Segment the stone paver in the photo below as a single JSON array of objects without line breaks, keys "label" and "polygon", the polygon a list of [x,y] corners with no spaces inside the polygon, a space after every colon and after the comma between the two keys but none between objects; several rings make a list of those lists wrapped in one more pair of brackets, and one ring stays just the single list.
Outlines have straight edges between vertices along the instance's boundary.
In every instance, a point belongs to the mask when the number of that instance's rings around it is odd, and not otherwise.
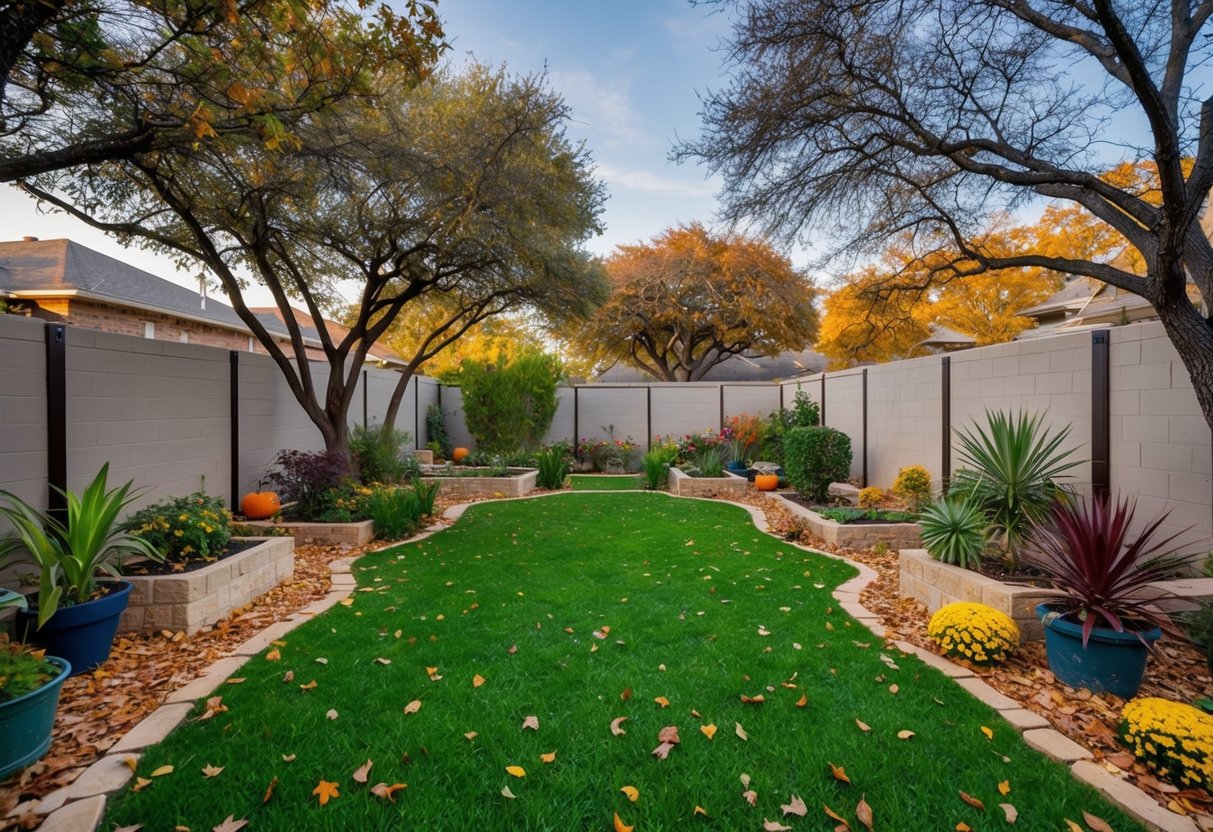
[{"label": "stone paver", "polygon": [[72,783],[63,790],[68,800],[77,800],[96,795],[111,794],[122,789],[134,775],[134,767],[131,762],[137,764],[142,755],[127,753],[110,753],[89,767]]},{"label": "stone paver", "polygon": [[106,796],[99,795],[71,803],[49,815],[39,828],[42,832],[84,832],[95,829],[102,819],[106,804]]},{"label": "stone paver", "polygon": [[872,612],[858,603],[843,601],[838,604],[839,608],[855,618],[871,618],[875,617]]},{"label": "stone paver", "polygon": [[187,703],[175,703],[162,706],[139,723],[110,749],[111,754],[140,750],[163,740],[186,716],[193,706]]},{"label": "stone paver", "polygon": [[209,667],[206,673],[174,691],[165,699],[165,704],[191,702],[210,694],[223,684],[223,682],[245,663],[247,654],[241,654],[238,648],[237,655],[221,659]]},{"label": "stone paver", "polygon": [[1158,804],[1152,797],[1121,778],[1112,774],[1099,764],[1089,760],[1081,760],[1072,764],[1071,771],[1077,779],[1090,785],[1120,805],[1123,810],[1143,823],[1150,829],[1165,832],[1197,832],[1198,828],[1192,819],[1173,813]]},{"label": "stone paver", "polygon": [[903,652],[916,656],[924,663],[938,670],[948,676],[954,678],[970,677],[974,675],[973,671],[961,665],[951,662],[946,658],[912,643],[898,640],[895,645]]},{"label": "stone paver", "polygon": [[[282,621],[274,624],[250,638],[236,648],[234,652],[236,656],[251,656],[256,655],[269,646],[273,641],[280,640],[294,629],[295,625],[287,621]],[[176,701],[172,699],[168,701]]]},{"label": "stone paver", "polygon": [[1019,703],[999,692],[982,680],[975,677],[956,678],[956,683],[986,704],[998,711],[1016,709],[1021,707]]},{"label": "stone paver", "polygon": [[1021,733],[1033,729],[1047,728],[1050,724],[1047,719],[1034,712],[1024,708],[1013,708],[1000,711],[1001,716]]},{"label": "stone paver", "polygon": [[1079,760],[1092,758],[1092,753],[1087,749],[1054,729],[1048,728],[1026,730],[1022,736],[1028,746],[1048,756],[1066,763],[1071,763]]}]

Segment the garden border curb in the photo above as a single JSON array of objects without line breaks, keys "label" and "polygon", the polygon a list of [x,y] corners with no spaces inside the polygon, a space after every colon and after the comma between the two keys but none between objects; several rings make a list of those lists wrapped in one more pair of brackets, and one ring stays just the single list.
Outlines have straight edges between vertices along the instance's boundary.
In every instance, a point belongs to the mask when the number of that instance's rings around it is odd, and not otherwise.
[{"label": "garden border curb", "polygon": [[[254,635],[198,677],[169,694],[164,703],[135,726],[73,782],[43,797],[35,805],[20,804],[9,817],[45,807],[46,816],[38,828],[44,832],[76,832],[100,827],[109,794],[122,790],[133,776],[142,748],[161,742],[185,719],[195,700],[213,692],[250,659],[274,641],[353,594],[357,584],[351,565],[364,555],[426,539],[448,527],[432,526],[409,538],[365,551],[358,556],[330,561],[331,588],[327,595]],[[1067,766],[1074,778],[1094,788],[1153,832],[1200,832],[1194,820],[1166,810],[1149,795],[1093,761],[1090,751],[1048,726],[1048,721],[983,682],[972,670],[911,642],[890,640],[880,618],[860,603],[860,593],[878,576],[869,566],[794,542],[784,541],[799,549],[846,563],[860,573],[831,591],[840,608],[887,643],[952,678],[958,686],[995,710],[1021,736],[1029,747]],[[721,499],[666,494],[671,498],[725,503],[745,509],[757,530],[783,541],[771,529],[764,512],[758,507]],[[455,523],[472,504],[504,500],[483,500],[452,504],[440,517]],[[634,493],[630,490],[567,492],[563,490],[503,499],[528,500],[564,494]],[[776,493],[767,498],[780,499]]]}]

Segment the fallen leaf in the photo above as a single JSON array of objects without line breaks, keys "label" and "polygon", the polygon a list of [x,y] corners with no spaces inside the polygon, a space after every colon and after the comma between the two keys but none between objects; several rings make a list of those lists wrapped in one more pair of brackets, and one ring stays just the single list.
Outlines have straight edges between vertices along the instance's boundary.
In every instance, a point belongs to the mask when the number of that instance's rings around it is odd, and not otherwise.
[{"label": "fallen leaf", "polygon": [[383,657],[376,657],[374,660],[375,663],[386,666],[391,664],[391,660]]},{"label": "fallen leaf", "polygon": [[769,820],[764,818],[763,829],[766,832],[791,832],[792,827],[776,821]]},{"label": "fallen leaf", "polygon": [[742,796],[750,806],[755,806],[758,795],[754,790],[746,790],[742,795]]},{"label": "fallen leaf", "polygon": [[354,604],[354,597],[347,597],[338,602],[343,606],[349,607]]},{"label": "fallen leaf", "polygon": [[766,698],[761,694],[752,697],[744,694],[742,694],[740,698],[742,703],[749,704],[763,704]]},{"label": "fallen leaf", "polygon": [[539,721],[537,716],[532,715],[524,718],[521,725],[521,729],[525,730],[528,729],[536,731],[539,729]]},{"label": "fallen leaf", "polygon": [[327,665],[329,660],[325,657],[318,657],[314,660],[316,664]]},{"label": "fallen leaf", "polygon": [[998,805],[1003,810],[1007,824],[1013,824],[1016,822],[1018,814],[1017,809],[1012,804],[1006,803],[1002,803]]},{"label": "fallen leaf", "polygon": [[130,769],[132,773],[136,771],[138,762],[138,758],[133,755],[126,755],[122,761],[122,763]]},{"label": "fallen leaf", "polygon": [[658,738],[660,742],[667,742],[671,744],[679,744],[680,740],[677,726],[665,726],[660,730]]},{"label": "fallen leaf", "polygon": [[439,668],[435,666],[431,667],[427,666],[425,669],[427,676],[435,676],[438,672]]},{"label": "fallen leaf", "polygon": [[518,649],[517,645],[515,644],[506,650],[508,655],[513,655],[517,653]]},{"label": "fallen leaf", "polygon": [[837,766],[831,762],[828,762],[832,774],[835,779],[841,782],[847,783],[849,785],[851,782],[843,767]]},{"label": "fallen leaf", "polygon": [[506,798],[511,799],[516,799],[515,795],[512,793],[507,784],[501,791],[501,795]]},{"label": "fallen leaf", "polygon": [[866,795],[862,797],[856,807],[856,816],[860,823],[864,825],[869,830],[873,830],[873,813],[871,807],[866,801]]},{"label": "fallen leaf", "polygon": [[301,691],[309,691],[315,689],[317,686],[317,682],[313,679],[308,683],[299,685]]},{"label": "fallen leaf", "polygon": [[617,813],[614,814],[614,832],[633,832],[634,827],[626,825],[621,819]]},{"label": "fallen leaf", "polygon": [[1106,821],[1083,810],[1083,818],[1088,827],[1094,832],[1113,832],[1112,828]]},{"label": "fallen leaf", "polygon": [[1064,823],[1066,823],[1068,832],[1084,832],[1081,826],[1073,821],[1067,818],[1063,818]]},{"label": "fallen leaf", "polygon": [[278,648],[274,648],[266,653],[265,658],[268,661],[278,661],[282,658]]},{"label": "fallen leaf", "polygon": [[335,720],[339,718],[339,712],[335,709],[329,709],[326,713],[326,717],[330,720]]},{"label": "fallen leaf", "polygon": [[807,807],[801,798],[797,795],[792,794],[788,804],[781,805],[781,809],[784,815],[792,815],[800,817],[806,816],[807,812]]},{"label": "fallen leaf", "polygon": [[624,735],[626,732],[621,726],[621,724],[629,719],[628,717],[624,716],[622,717],[618,717],[612,720],[610,727],[611,733],[616,736]]},{"label": "fallen leaf", "polygon": [[148,778],[136,777],[136,781],[131,790],[133,792],[138,792],[152,784],[152,780]]},{"label": "fallen leaf", "polygon": [[839,830],[850,830],[850,823],[844,818],[836,813],[827,805],[823,803],[823,809],[826,815],[832,819],[839,822],[839,826],[836,827],[836,832]]},{"label": "fallen leaf", "polygon": [[897,738],[903,740],[908,740],[916,736],[915,732],[908,730],[902,730],[897,733]]},{"label": "fallen leaf", "polygon": [[998,790],[1001,795],[1005,796],[1009,794],[1011,790],[1011,787],[1008,780],[1002,780],[998,785]]},{"label": "fallen leaf", "polygon": [[663,696],[659,696],[654,699],[654,703],[658,704],[661,708],[665,708],[669,706],[669,700]]},{"label": "fallen leaf", "polygon": [[162,765],[151,772],[151,777],[154,778],[168,775],[174,772],[174,765]]},{"label": "fallen leaf", "polygon": [[274,776],[271,780],[263,796],[263,804],[268,803],[272,796],[279,781],[277,776]]},{"label": "fallen leaf", "polygon": [[710,740],[712,740],[717,730],[717,726],[714,724],[700,725],[700,731]]},{"label": "fallen leaf", "polygon": [[218,776],[224,769],[224,767],[218,767],[207,764],[202,770],[203,777],[209,779]]},{"label": "fallen leaf", "polygon": [[515,777],[520,778],[525,777],[525,770],[520,766],[512,765],[505,768],[506,772]]},{"label": "fallen leaf", "polygon": [[751,776],[747,773],[743,772],[739,777],[739,780],[743,787],[744,788],[748,789],[751,783]]},{"label": "fallen leaf", "polygon": [[808,702],[807,698],[807,694],[802,694],[802,696],[796,701],[795,706],[799,708],[803,708],[807,706]]},{"label": "fallen leaf", "polygon": [[372,760],[368,759],[363,765],[356,769],[352,776],[353,780],[359,783],[367,783],[369,778],[369,773],[373,765]]},{"label": "fallen leaf", "polygon": [[709,816],[707,812],[702,806],[696,805],[693,810],[693,816],[700,815],[705,817]]},{"label": "fallen leaf", "polygon": [[973,832],[972,828],[963,822],[958,822],[954,828],[958,832]]},{"label": "fallen leaf", "polygon": [[340,797],[338,783],[328,781],[320,780],[318,784],[311,794],[318,796],[320,806],[324,806],[332,798]]},{"label": "fallen leaf", "polygon": [[482,686],[485,682],[485,677],[479,674],[475,674],[472,679],[472,683],[474,688],[478,688]]},{"label": "fallen leaf", "polygon": [[630,802],[635,803],[639,797],[639,792],[634,786],[626,785],[619,790],[627,797]]},{"label": "fallen leaf", "polygon": [[370,792],[375,796],[386,799],[394,803],[394,793],[407,787],[404,783],[397,783],[389,785],[385,783],[378,783],[371,787]]},{"label": "fallen leaf", "polygon": [[748,735],[744,729],[739,722],[735,724],[735,733],[740,739],[744,741],[748,741]]},{"label": "fallen leaf", "polygon": [[621,692],[620,697],[621,701],[629,701],[632,697],[632,687],[625,687],[625,689]]},{"label": "fallen leaf", "polygon": [[651,753],[651,755],[663,760],[667,759],[670,751],[675,747],[674,744],[667,742],[661,742]]},{"label": "fallen leaf", "polygon": [[293,762],[296,758],[296,754],[293,753],[288,755],[281,755],[282,760],[287,763]]},{"label": "fallen leaf", "polygon": [[993,730],[986,726],[981,726],[980,729],[983,734],[984,734],[988,741],[992,741],[993,737]]},{"label": "fallen leaf", "polygon": [[865,723],[858,719],[855,719],[855,723],[861,732],[867,733],[871,731],[871,727]]},{"label": "fallen leaf", "polygon": [[474,740],[478,735],[478,733],[474,731],[469,731],[464,734],[465,739],[469,741]]},{"label": "fallen leaf", "polygon": [[962,790],[963,791],[959,791],[959,795],[964,802],[973,807],[981,811],[985,810],[984,804],[978,799],[970,795]]},{"label": "fallen leaf", "polygon": [[248,819],[242,819],[238,820],[234,819],[234,815],[228,815],[222,823],[216,826],[212,827],[212,832],[237,832],[245,827],[248,823]]},{"label": "fallen leaf", "polygon": [[557,755],[555,750],[551,752],[543,753],[540,756],[541,762],[545,764],[549,764],[555,761]]},{"label": "fallen leaf", "polygon": [[421,700],[413,700],[404,706],[403,713],[408,714],[414,714],[418,712],[422,706]]}]

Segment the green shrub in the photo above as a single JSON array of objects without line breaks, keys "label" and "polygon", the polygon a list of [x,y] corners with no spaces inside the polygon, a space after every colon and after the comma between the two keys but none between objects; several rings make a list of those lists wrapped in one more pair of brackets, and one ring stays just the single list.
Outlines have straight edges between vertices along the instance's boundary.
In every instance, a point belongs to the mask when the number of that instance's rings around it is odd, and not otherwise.
[{"label": "green shrub", "polygon": [[910,503],[917,511],[929,501],[931,493],[931,479],[930,474],[925,467],[916,465],[900,469],[893,485],[893,493]]},{"label": "green shrub", "polygon": [[59,668],[47,660],[39,653],[35,653],[21,644],[9,640],[7,635],[0,634],[0,703],[11,701],[39,689],[56,677],[60,673]]},{"label": "green shrub", "polygon": [[536,465],[538,469],[537,485],[542,488],[555,490],[562,488],[569,471],[569,452],[567,446],[559,443],[539,452],[536,456]]},{"label": "green shrub", "polygon": [[822,517],[840,523],[845,524],[860,520],[866,520],[893,523],[915,522],[919,516],[912,512],[871,508],[842,507],[840,508],[826,508],[816,509],[816,513]]},{"label": "green shrub", "polygon": [[462,363],[459,378],[467,427],[476,440],[478,449],[491,454],[536,449],[549,429],[557,407],[556,385],[562,373],[559,360],[555,356],[532,352],[520,355],[508,365],[502,357],[495,363],[466,360]]},{"label": "green shrub", "polygon": [[373,424],[369,427],[357,426],[350,432],[349,442],[361,482],[365,484],[377,483],[397,484],[406,480],[409,475],[409,465],[404,451],[411,437],[409,433],[395,430],[384,431],[381,427]]},{"label": "green shrub", "polygon": [[289,510],[292,518],[304,520],[335,521],[323,516],[333,510],[337,501],[346,496],[349,489],[345,484],[352,474],[345,456],[337,451],[307,451],[284,449],[278,453],[272,463],[276,468],[267,475],[265,482],[276,491],[283,502],[296,502]]},{"label": "green shrub", "polygon": [[833,482],[844,482],[849,477],[852,457],[851,443],[848,435],[832,427],[793,427],[784,435],[785,472],[788,479],[799,493],[811,499],[825,501],[828,497],[828,487]]},{"label": "green shrub", "polygon": [[790,412],[788,423],[788,428],[805,427],[811,427],[820,425],[820,407],[818,403],[814,402],[808,394],[798,387],[794,397],[793,407]]},{"label": "green shrub", "polygon": [[701,449],[692,455],[692,470],[696,472],[703,477],[724,477],[724,472],[726,452],[722,446],[716,445]]},{"label": "green shrub", "polygon": [[925,508],[919,518],[922,542],[931,557],[942,562],[970,569],[977,569],[985,547],[988,525],[986,516],[976,502],[964,498],[950,497]]},{"label": "green shrub", "polygon": [[374,525],[375,537],[385,539],[400,539],[408,536],[419,527],[422,514],[417,492],[413,489],[400,486],[389,486],[375,489],[365,498],[366,510]]},{"label": "green shrub", "polygon": [[446,427],[445,421],[446,413],[438,404],[428,406],[426,412],[427,447],[438,455],[449,456],[452,446]]},{"label": "green shrub", "polygon": [[646,485],[649,489],[654,490],[660,489],[667,481],[668,471],[672,460],[672,455],[677,455],[677,447],[671,449],[667,446],[659,446],[646,453],[643,459]]},{"label": "green shrub", "polygon": [[139,510],[126,521],[125,528],[147,541],[170,561],[195,560],[215,560],[231,539],[231,515],[220,498],[197,492],[184,497],[168,498]]},{"label": "green shrub", "polygon": [[416,493],[421,514],[424,517],[429,517],[434,514],[437,495],[441,484],[437,482],[429,483],[425,483],[419,478],[414,478],[412,483],[414,492]]}]

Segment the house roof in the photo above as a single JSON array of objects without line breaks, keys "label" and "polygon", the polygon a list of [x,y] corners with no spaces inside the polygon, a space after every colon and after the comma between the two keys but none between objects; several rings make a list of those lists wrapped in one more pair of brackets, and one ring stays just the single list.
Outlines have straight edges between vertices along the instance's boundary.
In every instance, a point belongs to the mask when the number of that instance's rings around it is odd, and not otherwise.
[{"label": "house roof", "polygon": [[[254,307],[249,309],[268,328],[285,329],[283,314],[279,307]],[[320,335],[314,320],[308,313],[293,307],[291,310],[304,338],[319,343]],[[367,353],[369,357],[384,364],[403,367],[408,363],[391,351],[379,344],[374,344]],[[335,343],[345,338],[351,332],[347,327],[324,318],[323,322],[331,340]]]},{"label": "house roof", "polygon": [[1104,285],[1098,281],[1083,277],[1078,277],[1069,281],[1062,289],[1050,296],[1040,303],[1018,311],[1018,315],[1037,318],[1046,316],[1052,313],[1063,312],[1067,310],[1080,308],[1096,295]]},{"label": "house roof", "polygon": [[[780,379],[788,379],[820,372],[826,368],[826,357],[812,350],[782,352],[775,356],[733,356],[710,369],[701,381],[714,382],[766,381]],[[596,378],[597,383],[625,383],[652,382],[652,377],[629,365],[616,364]]]},{"label": "house roof", "polygon": [[933,324],[930,327],[930,335],[918,343],[918,346],[965,348],[975,346],[977,341],[974,337],[941,325]]}]

